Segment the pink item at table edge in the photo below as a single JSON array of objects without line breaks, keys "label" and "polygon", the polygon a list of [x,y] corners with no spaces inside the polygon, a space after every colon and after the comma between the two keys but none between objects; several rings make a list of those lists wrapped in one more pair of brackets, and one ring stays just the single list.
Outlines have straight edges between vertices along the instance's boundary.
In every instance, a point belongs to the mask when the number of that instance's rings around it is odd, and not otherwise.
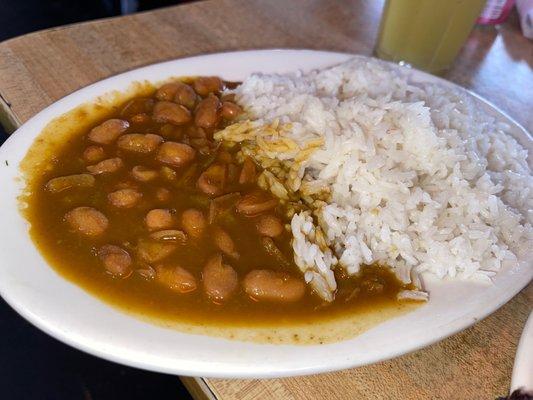
[{"label": "pink item at table edge", "polygon": [[502,24],[507,18],[516,0],[488,0],[481,14],[478,18],[476,22],[477,24],[488,25]]}]

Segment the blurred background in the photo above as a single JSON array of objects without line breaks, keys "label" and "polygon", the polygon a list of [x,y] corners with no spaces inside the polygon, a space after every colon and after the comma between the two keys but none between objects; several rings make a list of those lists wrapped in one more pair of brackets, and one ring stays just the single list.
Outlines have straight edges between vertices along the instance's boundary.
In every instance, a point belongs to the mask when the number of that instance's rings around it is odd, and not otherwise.
[{"label": "blurred background", "polygon": [[0,0],[0,41],[34,31],[72,23],[148,10],[156,8],[190,2],[190,0],[92,0],[88,1],[78,0]]},{"label": "blurred background", "polygon": [[[2,363],[0,367],[1,399],[34,400],[112,400],[128,399],[187,400],[192,399],[177,377],[147,372],[119,365],[96,358],[64,345],[35,328],[19,316],[0,297],[0,330]],[[48,28],[95,19],[148,10],[188,2],[184,0],[93,0],[87,1],[73,0],[0,0],[0,41],[24,34]],[[8,137],[0,124],[0,144]]]}]

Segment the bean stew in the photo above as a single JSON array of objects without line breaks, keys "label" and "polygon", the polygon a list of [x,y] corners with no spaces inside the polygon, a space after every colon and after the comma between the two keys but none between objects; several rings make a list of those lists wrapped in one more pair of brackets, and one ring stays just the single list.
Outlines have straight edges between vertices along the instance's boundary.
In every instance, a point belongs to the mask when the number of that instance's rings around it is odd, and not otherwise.
[{"label": "bean stew", "polygon": [[165,84],[148,96],[138,97],[116,107],[116,112],[57,147],[49,168],[42,170],[30,189],[27,212],[34,241],[57,271],[94,294],[122,308],[165,319],[197,323],[246,325],[281,324],[329,318],[395,302],[396,294],[404,287],[387,268],[365,268],[355,277],[340,276],[335,302],[325,304],[309,289],[293,259],[289,216],[283,203],[258,185],[257,180],[261,170],[253,159],[239,154],[239,146],[213,140],[213,133],[244,116],[244,112],[225,89],[233,85],[216,77],[199,77],[178,80]]}]

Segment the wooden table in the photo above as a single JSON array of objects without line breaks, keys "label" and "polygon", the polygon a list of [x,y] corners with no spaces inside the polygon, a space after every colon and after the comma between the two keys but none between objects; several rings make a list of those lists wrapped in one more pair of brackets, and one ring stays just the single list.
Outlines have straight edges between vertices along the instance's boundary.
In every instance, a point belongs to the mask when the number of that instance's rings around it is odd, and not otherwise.
[{"label": "wooden table", "polygon": [[[375,40],[382,7],[382,1],[260,0],[218,0],[189,4],[130,16],[61,27],[16,38],[0,44],[0,122],[11,131],[46,106],[72,91],[113,74],[151,63],[202,53],[226,50],[280,47],[326,49],[371,55]],[[316,376],[268,380],[246,380],[183,378],[184,382],[196,398],[225,399],[491,399],[507,393],[518,339],[533,303],[533,284],[527,288],[493,315],[463,332],[425,349],[375,365]],[[520,35],[516,15],[501,28],[475,28],[447,78],[471,89],[496,104],[531,131],[533,127],[533,93],[530,88],[533,83],[533,44]]]}]

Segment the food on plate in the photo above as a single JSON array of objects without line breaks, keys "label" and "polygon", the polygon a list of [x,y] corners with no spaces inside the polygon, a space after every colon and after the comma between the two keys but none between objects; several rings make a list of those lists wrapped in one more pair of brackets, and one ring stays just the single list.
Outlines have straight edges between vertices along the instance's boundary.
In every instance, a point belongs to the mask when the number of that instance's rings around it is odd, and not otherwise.
[{"label": "food on plate", "polygon": [[266,183],[266,171],[252,155],[244,155],[238,143],[213,139],[216,133],[248,117],[240,105],[235,103],[226,83],[215,77],[200,77],[166,83],[148,95],[139,96],[117,106],[115,111],[89,128],[82,129],[66,143],[53,149],[50,166],[33,181],[27,200],[33,238],[45,254],[52,258],[51,264],[66,276],[92,291],[125,307],[169,319],[231,323],[297,321],[318,319],[393,304],[401,290],[415,289],[414,285],[401,283],[386,266],[362,268],[364,273],[351,277],[339,271],[338,277],[343,283],[339,286],[336,302],[327,302],[306,284],[305,277],[295,263],[292,245],[291,220],[294,209],[305,205],[291,204],[278,197]]},{"label": "food on plate", "polygon": [[48,166],[32,178],[25,201],[33,239],[54,268],[78,284],[124,308],[164,318],[210,324],[254,324],[310,322],[375,309],[398,302],[429,299],[419,274],[427,271],[440,278],[489,280],[502,266],[515,264],[517,254],[528,250],[532,237],[531,214],[533,182],[527,162],[527,151],[506,133],[506,127],[481,112],[466,96],[434,84],[412,82],[409,77],[381,63],[357,58],[337,66],[304,74],[267,75],[254,74],[238,85],[215,77],[184,78],[166,83],[151,93],[132,98],[87,129],[81,129],[68,141],[53,149]]}]

